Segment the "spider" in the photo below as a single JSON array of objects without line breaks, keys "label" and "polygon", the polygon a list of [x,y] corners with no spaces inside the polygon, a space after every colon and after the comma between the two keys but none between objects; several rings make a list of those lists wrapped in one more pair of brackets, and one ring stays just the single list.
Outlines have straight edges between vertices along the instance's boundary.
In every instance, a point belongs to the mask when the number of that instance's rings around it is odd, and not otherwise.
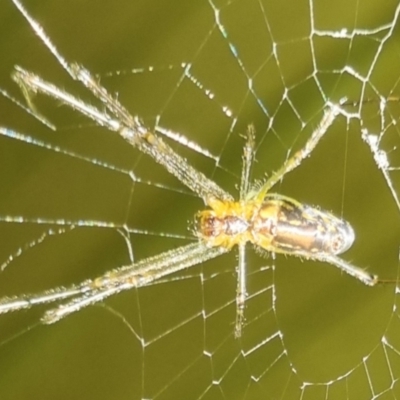
[{"label": "spider", "polygon": [[148,130],[137,117],[133,117],[118,100],[107,92],[87,69],[75,63],[70,63],[62,56],[41,27],[29,14],[19,0],[12,0],[42,41],[73,79],[79,81],[103,103],[105,111],[88,104],[21,67],[16,67],[12,77],[20,86],[32,111],[42,118],[35,108],[29,94],[38,92],[50,96],[90,118],[97,124],[117,133],[130,144],[154,159],[204,201],[206,208],[195,215],[197,241],[107,272],[103,275],[69,287],[60,287],[36,294],[28,294],[0,299],[0,313],[30,308],[35,305],[65,300],[45,313],[40,321],[45,324],[51,324],[89,305],[102,301],[112,295],[128,289],[143,287],[165,276],[222,255],[237,246],[238,252],[235,337],[241,336],[246,298],[246,277],[245,248],[248,243],[268,252],[290,255],[330,263],[370,286],[377,284],[379,278],[336,256],[348,250],[356,237],[350,224],[326,211],[306,205],[282,195],[270,193],[270,189],[288,173],[299,166],[304,159],[309,156],[341,111],[340,106],[328,102],[320,122],[302,149],[286,160],[283,164],[266,182],[256,189],[249,185],[250,171],[254,158],[254,129],[249,127],[244,148],[239,200],[235,200],[231,195],[194,168],[154,133]]}]

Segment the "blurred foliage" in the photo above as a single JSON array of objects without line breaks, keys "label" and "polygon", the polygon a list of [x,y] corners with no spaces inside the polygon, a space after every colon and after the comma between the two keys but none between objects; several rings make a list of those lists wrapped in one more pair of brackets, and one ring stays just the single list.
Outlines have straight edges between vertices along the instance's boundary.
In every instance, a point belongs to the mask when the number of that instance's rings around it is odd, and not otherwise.
[{"label": "blurred foliage", "polygon": [[[400,104],[390,104],[382,130],[378,96],[399,95],[397,85],[400,63],[398,22],[385,42],[381,42],[389,29],[376,29],[395,21],[395,1],[215,1],[219,15],[207,1],[40,1],[24,3],[68,60],[79,62],[99,76],[99,80],[151,128],[156,124],[182,133],[219,157],[218,164],[172,142],[172,146],[194,165],[236,196],[240,175],[243,133],[250,122],[257,130],[257,154],[252,179],[261,180],[301,146],[318,123],[326,101],[370,99],[362,108],[363,124],[340,117],[310,158],[273,190],[305,202],[319,205],[351,221],[358,239],[345,258],[385,278],[396,279],[398,269],[399,208],[361,135],[362,128],[375,133],[384,132],[380,146],[389,153],[393,191],[398,192],[399,136],[395,124]],[[367,399],[389,388],[399,376],[400,329],[395,311],[394,285],[369,288],[328,265],[280,256],[263,258],[249,250],[249,300],[246,312],[248,322],[241,340],[233,339],[235,312],[235,253],[196,267],[160,284],[116,296],[101,306],[91,307],[52,326],[38,325],[43,308],[0,317],[0,399],[196,399],[298,399],[307,381],[302,399]],[[1,125],[69,151],[113,165],[113,169],[0,136],[0,214],[28,218],[105,221],[152,234],[132,234],[129,239],[136,260],[189,242],[168,235],[192,236],[190,229],[195,212],[203,205],[198,198],[175,190],[185,190],[180,183],[120,139],[56,102],[37,96],[37,107],[60,128],[54,133],[7,99],[0,97]],[[1,275],[0,294],[27,293],[76,282],[129,262],[127,243],[117,229],[83,228],[56,233],[16,258]],[[22,96],[10,77],[14,65],[19,65],[95,104],[99,103],[66,74],[31,30],[10,0],[0,5],[0,87],[22,102]],[[42,235],[63,228],[50,224],[0,222],[0,263]],[[348,39],[310,33],[312,29],[348,33]],[[134,183],[124,171],[130,171],[143,181]],[[184,76],[183,63],[191,64],[190,76]],[[346,66],[367,79],[363,84]],[[400,390],[395,386],[387,398],[395,398]],[[153,67],[154,71],[128,72],[133,69]],[[233,118],[221,111],[225,105],[231,110]],[[385,336],[394,350],[382,344]],[[213,99],[205,95],[208,88],[214,95]],[[275,265],[275,272],[261,267]]]}]

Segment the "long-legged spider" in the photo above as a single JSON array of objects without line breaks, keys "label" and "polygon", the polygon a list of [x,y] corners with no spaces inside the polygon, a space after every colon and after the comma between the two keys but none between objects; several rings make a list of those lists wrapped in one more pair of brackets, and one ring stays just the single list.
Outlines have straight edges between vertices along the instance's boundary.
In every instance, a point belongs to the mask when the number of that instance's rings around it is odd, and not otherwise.
[{"label": "long-legged spider", "polygon": [[7,297],[0,300],[0,313],[29,308],[37,304],[59,301],[70,298],[56,307],[45,312],[41,320],[45,324],[51,324],[84,307],[93,304],[121,291],[144,286],[167,275],[204,262],[227,252],[237,245],[239,250],[237,273],[236,316],[235,335],[240,336],[243,323],[246,297],[246,278],[245,247],[248,242],[268,252],[286,254],[329,263],[337,267],[368,285],[373,286],[378,282],[378,278],[338,257],[351,246],[354,240],[354,232],[347,222],[317,208],[308,206],[281,195],[269,193],[271,188],[289,172],[296,168],[310,154],[341,111],[340,107],[328,102],[321,121],[303,148],[290,157],[258,190],[251,189],[249,182],[250,171],[254,156],[254,131],[249,128],[244,149],[239,201],[234,200],[232,196],[194,168],[155,134],[144,127],[140,120],[129,113],[116,98],[109,94],[85,68],[75,63],[69,63],[62,56],[41,27],[28,13],[18,0],[12,0],[45,45],[74,80],[78,80],[103,103],[106,111],[101,110],[85,103],[34,74],[17,66],[12,77],[20,85],[31,108],[36,112],[28,94],[38,92],[48,95],[87,116],[97,124],[116,132],[130,144],[151,157],[202,199],[208,208],[196,214],[196,231],[197,241],[126,266],[119,267],[91,280],[69,287],[60,287],[36,294]]}]

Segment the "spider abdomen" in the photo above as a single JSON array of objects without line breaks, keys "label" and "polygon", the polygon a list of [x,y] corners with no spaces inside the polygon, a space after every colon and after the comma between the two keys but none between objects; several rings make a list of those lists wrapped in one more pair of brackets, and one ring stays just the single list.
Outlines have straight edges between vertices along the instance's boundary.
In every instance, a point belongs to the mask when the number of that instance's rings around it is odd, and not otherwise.
[{"label": "spider abdomen", "polygon": [[[255,222],[253,228],[257,235],[257,240],[255,244],[269,251],[306,256],[317,254],[340,254],[346,251],[352,244],[354,240],[354,233],[349,223],[335,216],[329,212],[321,210],[317,208],[299,203],[294,200],[281,196],[274,196],[273,198],[265,200],[259,211],[259,215]],[[276,214],[276,223],[271,232],[271,215]],[[264,230],[267,241],[263,240]],[[269,238],[272,232],[272,240]]]}]

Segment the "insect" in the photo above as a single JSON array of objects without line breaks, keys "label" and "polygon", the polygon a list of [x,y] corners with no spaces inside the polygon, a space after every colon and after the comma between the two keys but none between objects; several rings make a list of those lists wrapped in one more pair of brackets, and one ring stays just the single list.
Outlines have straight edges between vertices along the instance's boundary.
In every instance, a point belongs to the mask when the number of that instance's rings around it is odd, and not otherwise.
[{"label": "insect", "polygon": [[250,126],[244,147],[239,199],[235,200],[231,195],[193,167],[170,147],[156,134],[147,129],[137,117],[133,117],[115,97],[107,92],[87,69],[75,63],[69,63],[59,52],[38,22],[31,17],[19,0],[12,0],[48,49],[73,79],[79,81],[96,97],[101,101],[105,109],[99,109],[82,101],[38,76],[20,67],[15,67],[13,78],[21,88],[32,111],[41,117],[31,100],[31,93],[40,93],[49,96],[83,114],[99,125],[117,133],[131,145],[152,158],[203,200],[206,207],[195,215],[196,225],[195,232],[196,240],[192,243],[112,270],[100,276],[69,287],[60,287],[36,294],[28,294],[0,299],[0,313],[30,308],[37,304],[60,302],[57,306],[45,312],[41,320],[45,324],[51,324],[81,309],[122,291],[145,286],[165,276],[217,257],[238,246],[235,337],[241,336],[244,319],[246,296],[246,274],[245,251],[248,242],[267,252],[290,255],[330,263],[370,286],[377,284],[379,278],[337,256],[352,246],[355,236],[349,223],[319,208],[305,205],[297,201],[270,191],[286,174],[298,167],[305,158],[309,156],[341,112],[340,106],[327,102],[322,118],[303,148],[290,157],[266,182],[257,188],[250,186],[250,172],[254,157],[254,131]]}]

